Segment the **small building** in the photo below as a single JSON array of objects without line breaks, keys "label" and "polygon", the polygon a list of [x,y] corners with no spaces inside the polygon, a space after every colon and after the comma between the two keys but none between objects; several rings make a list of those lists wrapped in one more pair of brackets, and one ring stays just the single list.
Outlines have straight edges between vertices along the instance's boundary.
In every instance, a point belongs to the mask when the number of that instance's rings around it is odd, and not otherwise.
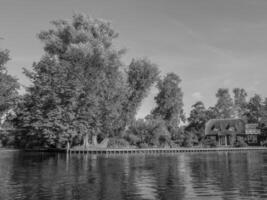
[{"label": "small building", "polygon": [[258,144],[258,137],[261,133],[259,129],[257,124],[247,124],[241,119],[234,119],[228,118],[230,119],[212,119],[207,122],[205,128],[205,137],[212,138],[213,138],[217,141],[217,145],[220,146],[226,146],[233,145],[235,141],[236,141],[240,138],[242,138],[247,144],[252,145]]}]

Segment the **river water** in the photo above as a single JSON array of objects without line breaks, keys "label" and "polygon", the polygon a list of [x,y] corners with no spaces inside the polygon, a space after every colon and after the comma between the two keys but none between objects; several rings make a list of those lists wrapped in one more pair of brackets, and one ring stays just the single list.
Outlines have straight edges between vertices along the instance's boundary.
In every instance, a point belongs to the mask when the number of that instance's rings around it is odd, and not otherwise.
[{"label": "river water", "polygon": [[234,200],[245,199],[254,200],[267,199],[267,152],[232,152],[210,153],[186,153],[154,155],[134,155],[106,156],[74,155],[18,152],[6,151],[0,151],[0,200],[7,200],[89,200],[104,199],[109,200],[132,199],[156,199],[181,200],[186,199],[195,200]]}]

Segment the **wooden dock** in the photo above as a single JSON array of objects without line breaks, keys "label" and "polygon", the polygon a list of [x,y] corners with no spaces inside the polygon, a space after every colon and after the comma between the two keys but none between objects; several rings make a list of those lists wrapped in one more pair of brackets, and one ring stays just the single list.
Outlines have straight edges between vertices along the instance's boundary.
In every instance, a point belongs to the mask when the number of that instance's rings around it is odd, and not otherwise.
[{"label": "wooden dock", "polygon": [[212,152],[233,151],[267,151],[267,147],[242,147],[238,148],[234,147],[219,147],[215,148],[154,148],[134,149],[125,149],[127,148],[119,149],[70,149],[66,152],[68,153],[73,154],[156,154],[175,153],[196,152]]}]

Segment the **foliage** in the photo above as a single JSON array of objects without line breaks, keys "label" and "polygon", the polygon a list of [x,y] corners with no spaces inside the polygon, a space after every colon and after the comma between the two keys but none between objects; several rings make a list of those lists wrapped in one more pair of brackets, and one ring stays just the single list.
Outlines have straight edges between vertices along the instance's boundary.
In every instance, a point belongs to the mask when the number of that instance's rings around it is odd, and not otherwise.
[{"label": "foliage", "polygon": [[194,136],[195,138],[194,134],[193,134],[190,132],[185,132],[184,139],[182,145],[184,147],[190,147],[194,146]]},{"label": "foliage", "polygon": [[218,110],[215,108],[217,107],[209,107],[206,111],[206,115],[207,119],[214,119],[219,118],[218,115],[219,117]]},{"label": "foliage", "polygon": [[217,119],[218,118],[230,118],[232,117],[234,113],[233,112],[233,101],[229,93],[229,90],[227,89],[221,88],[217,91],[216,95],[217,99],[217,103],[216,103],[215,107],[218,113]]},{"label": "foliage", "polygon": [[217,147],[217,142],[215,138],[213,137],[209,137],[205,139],[204,138],[203,145],[205,147]]},{"label": "foliage", "polygon": [[267,139],[266,139],[261,142],[261,146],[263,146],[267,147]]},{"label": "foliage", "polygon": [[181,79],[177,75],[173,73],[169,73],[162,79],[164,80],[159,80],[157,84],[157,87],[159,91],[158,95],[155,98],[156,104],[156,108],[152,111],[152,115],[156,118],[160,117],[161,118],[165,121],[169,132],[172,132],[177,129],[180,122],[184,117],[183,108],[183,94],[181,89],[179,85],[181,81]]},{"label": "foliage", "polygon": [[127,148],[129,147],[129,143],[125,140],[122,138],[110,138],[108,144],[108,146],[106,147],[111,148]]},{"label": "foliage", "polygon": [[[0,116],[1,116],[10,109],[14,107],[16,104],[18,97],[18,93],[19,85],[16,79],[12,76],[7,73],[6,64],[9,60],[9,51],[7,50],[2,50],[4,51],[0,51]],[[1,126],[1,121],[0,124]]]},{"label": "foliage", "polygon": [[151,87],[155,82],[158,78],[159,72],[157,66],[146,59],[139,60],[135,60],[133,59],[129,66],[128,70],[127,71],[127,87],[128,85],[127,100],[123,108],[122,119],[125,119],[125,124],[122,128],[124,129],[126,125],[127,124],[131,123],[134,119],[136,113],[142,101],[147,95]]},{"label": "foliage", "polygon": [[247,108],[247,112],[245,114],[247,118],[248,123],[259,123],[261,118],[263,115],[263,110],[262,99],[260,95],[255,94],[253,97],[251,97],[248,103]]},{"label": "foliage", "polygon": [[87,135],[84,139],[102,133],[107,137],[111,137],[119,136],[131,122],[142,100],[147,94],[150,88],[156,80],[158,75],[158,71],[157,67],[146,59],[137,60],[133,60],[130,65],[127,71],[122,70],[124,66],[121,61],[124,50],[116,49],[112,41],[117,38],[118,34],[113,30],[109,22],[92,18],[79,14],[74,16],[71,22],[63,20],[53,21],[54,28],[40,33],[39,37],[44,44],[45,55],[38,63],[34,63],[33,67],[33,71],[25,71],[26,76],[32,81],[33,85],[28,88],[28,92],[16,111],[18,116],[14,121],[17,127],[27,129],[28,133],[24,136],[32,143],[27,145],[35,146],[37,145],[46,146],[50,146],[65,145],[67,141],[72,141]]},{"label": "foliage", "polygon": [[14,139],[15,141],[14,137],[14,134],[10,134],[9,132],[5,131],[1,131],[0,136],[0,142],[2,146],[9,147],[14,145]]},{"label": "foliage", "polygon": [[262,105],[261,119],[260,122],[261,127],[267,127],[267,98],[265,98]]},{"label": "foliage", "polygon": [[246,112],[247,104],[246,100],[247,94],[247,92],[242,88],[235,88],[233,89],[234,97],[234,114],[236,118],[242,118]]},{"label": "foliage", "polygon": [[207,110],[206,110],[204,105],[203,102],[199,101],[192,106],[192,111],[191,109],[190,115],[188,119],[189,124],[188,125],[185,130],[190,132],[198,138],[198,141],[201,141],[204,136],[205,124],[206,123],[208,119]]},{"label": "foliage", "polygon": [[171,135],[171,141],[173,144],[171,145],[176,146],[182,146],[185,136],[185,129],[184,131],[185,127],[186,126],[179,126],[181,127],[177,127],[179,128],[175,130],[170,133]]},{"label": "foliage", "polygon": [[139,147],[141,147],[145,145],[143,144],[147,144],[147,146],[163,146],[169,145],[170,139],[170,133],[169,133],[165,124],[165,121],[159,118],[156,119],[150,116],[145,119],[147,120],[141,119],[140,119],[136,121],[130,126],[129,127],[126,133],[125,138],[130,144],[131,145],[136,145]]},{"label": "foliage", "polygon": [[234,143],[234,147],[244,147],[248,146],[246,142],[245,142],[243,138],[239,137],[237,137],[237,139]]}]

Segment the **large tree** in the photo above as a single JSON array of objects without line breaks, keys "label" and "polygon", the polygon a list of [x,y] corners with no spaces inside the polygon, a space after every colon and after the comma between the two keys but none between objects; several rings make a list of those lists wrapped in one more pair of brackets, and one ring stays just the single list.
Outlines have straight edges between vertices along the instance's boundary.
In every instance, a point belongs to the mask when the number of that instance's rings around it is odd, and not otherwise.
[{"label": "large tree", "polygon": [[235,88],[233,89],[234,97],[234,114],[236,118],[242,118],[246,112],[247,103],[246,99],[247,95],[247,92],[242,88]]},{"label": "large tree", "polygon": [[262,99],[260,95],[256,94],[254,96],[250,98],[249,102],[248,102],[246,115],[248,123],[259,123],[263,115],[263,110]]},{"label": "large tree", "polygon": [[263,102],[262,109],[262,113],[261,124],[262,126],[267,127],[267,98],[265,98]]},{"label": "large tree", "polygon": [[196,128],[199,129],[203,128],[205,124],[206,120],[206,109],[203,102],[202,101],[198,101],[193,105],[192,106],[192,110],[190,111],[190,115],[188,119],[189,124],[190,124]]},{"label": "large tree", "polygon": [[168,73],[163,79],[158,81],[157,86],[157,87],[159,91],[158,95],[155,98],[156,104],[156,108],[152,111],[152,115],[156,117],[154,118],[160,117],[164,120],[165,120],[167,126],[170,133],[174,132],[177,129],[180,122],[183,118],[184,117],[183,108],[183,94],[180,86],[181,80],[179,76],[173,73]]},{"label": "large tree", "polygon": [[9,51],[7,50],[0,50],[0,116],[1,116],[15,105],[16,101],[18,97],[18,93],[19,85],[17,81],[14,77],[7,73],[6,63],[9,61]]},{"label": "large tree", "polygon": [[229,90],[224,88],[220,88],[217,92],[216,95],[217,99],[217,103],[216,103],[215,107],[218,113],[217,119],[218,118],[229,118],[233,117],[233,101],[230,95]]},{"label": "large tree", "polygon": [[27,137],[33,137],[32,141],[36,141],[36,145],[43,145],[53,146],[58,144],[62,144],[75,139],[85,137],[87,142],[91,136],[101,134],[105,137],[120,135],[124,131],[126,126],[132,121],[137,110],[142,100],[147,94],[150,88],[157,78],[158,70],[156,66],[145,59],[133,60],[128,69],[121,61],[121,57],[125,51],[115,47],[113,42],[118,36],[109,23],[105,21],[91,18],[85,15],[78,14],[73,16],[72,21],[59,20],[52,22],[54,28],[40,33],[39,37],[44,44],[45,56],[37,63],[33,65],[33,71],[26,71],[26,75],[32,80],[33,85],[29,88],[24,100],[23,104],[18,112],[17,124],[29,130]]},{"label": "large tree", "polygon": [[198,101],[193,105],[192,106],[192,110],[190,111],[190,115],[188,119],[188,124],[184,130],[189,132],[194,136],[196,136],[199,142],[204,138],[205,130],[205,124],[211,119],[217,118],[218,114],[215,108],[213,107],[208,107],[210,108],[206,109],[203,102],[199,101]]}]

